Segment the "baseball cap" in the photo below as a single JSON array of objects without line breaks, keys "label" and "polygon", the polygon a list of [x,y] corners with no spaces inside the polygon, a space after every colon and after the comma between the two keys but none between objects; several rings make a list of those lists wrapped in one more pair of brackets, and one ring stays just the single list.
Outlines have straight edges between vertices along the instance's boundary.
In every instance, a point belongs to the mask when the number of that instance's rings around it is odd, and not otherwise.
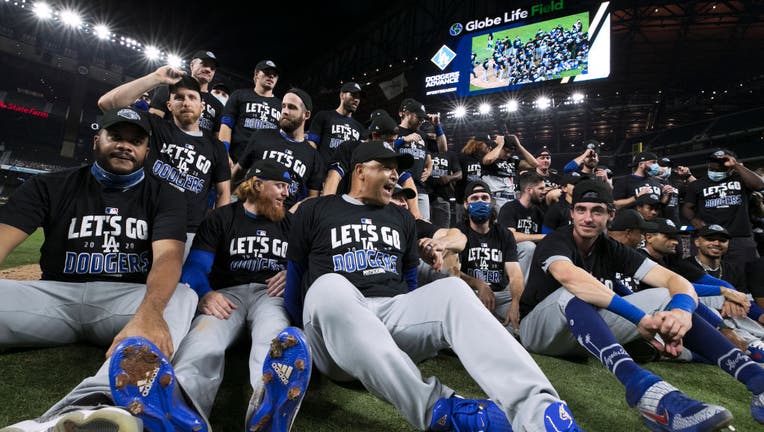
[{"label": "baseball cap", "polygon": [[203,61],[210,61],[214,63],[217,68],[219,66],[219,62],[217,58],[213,52],[209,51],[200,50],[195,53],[192,58],[193,59],[199,58]]},{"label": "baseball cap", "polygon": [[383,160],[396,159],[399,171],[404,170],[412,166],[414,161],[410,154],[400,154],[396,152],[390,144],[380,140],[372,140],[357,147],[352,154],[351,165],[354,166],[359,163],[363,163],[373,160]]},{"label": "baseball cap", "polygon": [[305,106],[307,111],[312,111],[313,107],[311,98],[309,94],[303,90],[295,87],[286,92],[288,93],[292,93],[299,97],[302,101]]},{"label": "baseball cap", "polygon": [[720,237],[728,239],[732,238],[729,233],[725,228],[721,226],[716,224],[712,224],[704,227],[696,231],[697,236],[708,238],[715,238]]},{"label": "baseball cap", "polygon": [[426,111],[424,105],[414,99],[410,98],[405,98],[401,103],[400,107],[400,111],[412,112],[416,114],[420,118],[426,118]]},{"label": "baseball cap", "polygon": [[491,194],[491,190],[487,183],[481,180],[476,180],[469,182],[465,188],[465,192],[464,194],[465,198],[466,198],[473,194],[477,192],[483,192]]},{"label": "baseball cap", "polygon": [[256,64],[255,71],[262,71],[268,69],[273,69],[277,71],[275,72],[279,72],[279,69],[273,61],[269,60],[261,60]]},{"label": "baseball cap", "polygon": [[394,188],[393,195],[394,196],[399,194],[403,194],[405,199],[412,199],[416,197],[416,191],[410,188],[404,188],[399,184],[396,183]]},{"label": "baseball cap", "polygon": [[599,180],[591,179],[587,178],[578,182],[574,188],[572,196],[572,204],[582,203],[585,202],[596,203],[613,204],[613,197],[611,189],[606,183]]},{"label": "baseball cap", "polygon": [[151,126],[147,117],[140,111],[129,107],[128,107],[123,108],[119,108],[106,111],[101,118],[100,125],[101,128],[108,128],[119,123],[128,123],[133,124],[141,128],[147,135],[151,135]]},{"label": "baseball cap", "polygon": [[347,82],[341,86],[340,91],[341,92],[359,93],[363,94],[365,93],[362,88],[358,83],[352,82]]},{"label": "baseball cap", "polygon": [[662,159],[661,157],[658,161],[659,166],[664,167],[674,167],[674,163],[670,158],[664,157]]},{"label": "baseball cap", "polygon": [[643,231],[649,231],[657,229],[657,225],[653,223],[645,221],[640,213],[633,209],[622,208],[616,212],[615,216],[610,225],[610,231],[623,231],[627,229],[639,229]]},{"label": "baseball cap", "polygon": [[398,125],[396,123],[388,114],[384,112],[374,118],[373,118],[369,126],[368,131],[375,133],[382,135],[391,135],[395,133]]},{"label": "baseball cap", "polygon": [[632,163],[635,167],[638,163],[651,160],[657,160],[658,158],[656,154],[651,152],[641,152],[634,156]]},{"label": "baseball cap", "polygon": [[573,173],[568,173],[562,176],[560,183],[560,185],[564,185],[568,184],[575,185],[584,178],[579,174],[575,172]]},{"label": "baseball cap", "polygon": [[672,220],[664,218],[655,218],[650,221],[655,227],[651,229],[646,229],[645,232],[648,233],[660,233],[665,234],[669,236],[674,236],[680,234],[682,231],[676,226]]},{"label": "baseball cap", "polygon": [[737,158],[737,155],[733,152],[729,150],[725,149],[717,149],[709,155],[709,161],[717,161],[717,162],[724,159],[728,156],[732,157]]},{"label": "baseball cap", "polygon": [[211,86],[211,90],[220,90],[228,94],[231,94],[230,88],[225,84],[221,82],[218,82]]},{"label": "baseball cap", "polygon": [[286,182],[291,182],[291,177],[288,170],[281,164],[272,159],[258,159],[245,175],[244,180],[245,181],[253,177],[263,180],[268,180]]},{"label": "baseball cap", "polygon": [[543,146],[536,150],[536,151],[534,154],[535,157],[538,157],[545,153],[550,156],[551,156],[551,153],[548,148],[549,147]]},{"label": "baseball cap", "polygon": [[651,194],[646,194],[636,197],[635,203],[637,206],[646,204],[653,205],[659,204],[660,200],[658,195],[653,193],[649,193]]}]

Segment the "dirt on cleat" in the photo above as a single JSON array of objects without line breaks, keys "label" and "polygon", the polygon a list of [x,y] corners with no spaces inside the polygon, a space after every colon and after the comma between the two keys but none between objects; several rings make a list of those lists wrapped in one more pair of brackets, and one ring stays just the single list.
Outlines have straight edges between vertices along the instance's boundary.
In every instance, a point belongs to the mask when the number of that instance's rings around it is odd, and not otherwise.
[{"label": "dirt on cleat", "polygon": [[115,382],[115,387],[120,390],[125,388],[129,381],[129,376],[126,374],[122,373],[117,376]]},{"label": "dirt on cleat", "polygon": [[297,399],[300,395],[301,394],[301,390],[297,387],[293,387],[289,389],[287,396],[289,400],[293,400]]},{"label": "dirt on cleat", "polygon": [[278,338],[274,338],[271,343],[270,354],[272,358],[278,358],[282,356],[284,347],[280,340]]},{"label": "dirt on cleat", "polygon": [[271,416],[267,414],[261,418],[259,422],[251,427],[250,427],[249,431],[252,432],[260,431],[263,426],[268,422],[271,420]]},{"label": "dirt on cleat", "polygon": [[168,374],[165,374],[160,378],[159,383],[162,387],[166,387],[170,385],[172,382],[172,378],[171,374],[167,373]]},{"label": "dirt on cleat", "polygon": [[285,338],[284,346],[285,348],[289,348],[294,346],[298,343],[297,339],[293,336],[290,335]]},{"label": "dirt on cleat", "polygon": [[262,379],[264,383],[266,383],[270,382],[273,378],[273,375],[270,373],[264,373]]},{"label": "dirt on cleat", "polygon": [[305,361],[301,359],[297,359],[294,364],[294,367],[299,370],[302,371],[305,369]]},{"label": "dirt on cleat", "polygon": [[144,405],[140,402],[136,400],[134,400],[127,406],[127,410],[132,414],[134,415],[138,415],[143,412],[144,408]]}]

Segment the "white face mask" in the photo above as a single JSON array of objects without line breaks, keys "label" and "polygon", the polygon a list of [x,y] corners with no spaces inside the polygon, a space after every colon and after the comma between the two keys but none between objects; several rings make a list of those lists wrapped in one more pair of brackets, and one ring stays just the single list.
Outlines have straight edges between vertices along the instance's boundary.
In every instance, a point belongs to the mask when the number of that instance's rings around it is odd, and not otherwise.
[{"label": "white face mask", "polygon": [[228,97],[220,95],[212,95],[218,100],[225,106],[228,99]]},{"label": "white face mask", "polygon": [[668,179],[671,175],[672,171],[671,167],[661,167],[661,171],[658,176],[662,179]]}]

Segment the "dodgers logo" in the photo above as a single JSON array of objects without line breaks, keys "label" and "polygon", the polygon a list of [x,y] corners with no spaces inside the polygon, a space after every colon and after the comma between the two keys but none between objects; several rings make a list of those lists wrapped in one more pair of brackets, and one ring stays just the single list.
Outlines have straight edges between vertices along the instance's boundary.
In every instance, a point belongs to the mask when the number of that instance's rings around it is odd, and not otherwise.
[{"label": "dodgers logo", "polygon": [[439,68],[443,70],[451,63],[456,56],[456,53],[447,46],[443,45],[430,60]]},{"label": "dodgers logo", "polygon": [[455,36],[459,35],[462,31],[463,27],[461,23],[455,23],[450,27],[449,32],[451,36]]},{"label": "dodgers logo", "polygon": [[139,114],[131,109],[126,108],[118,111],[117,114],[118,116],[131,120],[140,120],[140,114]]}]

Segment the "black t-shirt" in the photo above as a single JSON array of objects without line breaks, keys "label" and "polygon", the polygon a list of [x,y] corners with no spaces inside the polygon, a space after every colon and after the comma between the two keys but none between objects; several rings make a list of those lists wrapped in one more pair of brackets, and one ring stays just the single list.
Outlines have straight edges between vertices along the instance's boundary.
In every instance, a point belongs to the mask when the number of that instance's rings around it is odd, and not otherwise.
[{"label": "black t-shirt", "polygon": [[[420,180],[425,167],[427,154],[426,147],[424,140],[419,140],[421,141],[404,143],[398,148],[398,153],[402,154],[406,153],[411,155],[414,159],[414,163],[408,170],[411,174],[417,188],[417,192],[421,194],[427,194],[426,185]],[[399,126],[398,136],[403,137],[412,133],[422,134],[420,132]]]},{"label": "black t-shirt", "polygon": [[268,97],[257,95],[252,88],[236,89],[230,96],[224,108],[223,115],[235,121],[232,131],[229,151],[234,162],[238,161],[244,152],[253,130],[266,129],[278,129],[278,123],[280,119],[282,100],[274,96]]},{"label": "black t-shirt", "polygon": [[208,193],[218,183],[230,180],[230,169],[224,145],[209,134],[202,132],[197,136],[184,132],[171,121],[161,119],[155,115],[148,115],[153,131],[149,140],[150,150],[144,163],[146,171],[158,179],[162,180],[184,192],[187,203],[187,232],[194,232],[205,215],[207,210]]},{"label": "black t-shirt", "polygon": [[603,234],[598,237],[591,253],[587,256],[582,256],[575,243],[573,236],[573,226],[566,226],[548,234],[538,245],[534,254],[527,284],[521,298],[520,310],[523,317],[532,311],[535,306],[563,285],[548,272],[550,265],[557,260],[567,260],[586,271],[611,289],[617,273],[621,277],[625,275],[641,280],[647,272],[656,264],[636,251],[625,246]]},{"label": "black t-shirt", "polygon": [[[649,253],[646,248],[639,248],[637,251],[647,258],[651,259],[660,265],[678,274],[692,283],[694,283],[705,275],[703,271],[683,260],[679,254],[669,255],[659,259],[652,256]],[[640,281],[636,290],[642,290],[651,288],[653,287]]]},{"label": "black t-shirt", "polygon": [[362,142],[353,140],[341,143],[337,148],[329,162],[330,169],[335,169],[342,177],[337,187],[336,194],[341,195],[350,192],[351,178],[352,174],[351,171],[352,153],[358,146],[363,144]]},{"label": "black t-shirt", "polygon": [[[214,133],[219,131],[224,108],[224,105],[214,96],[208,92],[201,92],[202,110],[202,114],[199,119],[199,128],[210,133]],[[172,117],[167,107],[167,102],[169,99],[169,88],[166,84],[156,88],[151,103],[151,107],[165,112],[164,118],[169,119]]]},{"label": "black t-shirt", "polygon": [[511,178],[513,181],[517,173],[520,160],[515,154],[506,159],[496,159],[492,164],[482,166],[482,175]]},{"label": "black t-shirt", "polygon": [[555,188],[559,186],[561,181],[562,181],[562,177],[558,174],[556,170],[549,169],[546,176],[539,174],[542,178],[546,187]]},{"label": "black t-shirt", "polygon": [[685,259],[684,262],[696,268],[703,273],[728,282],[739,291],[747,292],[747,278],[745,273],[741,267],[733,264],[722,259],[720,268],[715,271],[707,271],[697,262],[695,257],[692,256]]},{"label": "black t-shirt", "polygon": [[673,188],[668,201],[663,207],[663,217],[672,220],[677,225],[681,225],[680,216],[680,198],[679,194],[680,194],[679,186],[676,181],[669,180],[659,180],[661,187],[664,185],[669,185]]},{"label": "black t-shirt", "polygon": [[316,144],[323,161],[325,164],[329,162],[338,146],[344,141],[355,140],[359,140],[363,134],[364,128],[360,123],[351,117],[341,115],[335,110],[329,111],[319,111],[312,119],[309,134],[317,136],[317,140]]},{"label": "black t-shirt", "polygon": [[[619,178],[614,180],[613,196],[615,200],[619,200],[631,197],[637,197],[640,191],[644,188],[650,188],[653,194],[657,195],[660,200],[662,192],[662,186],[655,178],[649,177],[643,177],[633,174],[632,174],[624,178]],[[634,203],[626,208],[631,208],[636,207]]]},{"label": "black t-shirt", "polygon": [[459,162],[462,169],[462,179],[457,182],[455,195],[458,203],[463,203],[464,194],[464,190],[466,186],[470,181],[481,180],[482,174],[482,157],[477,157],[471,154],[459,153]]},{"label": "black t-shirt", "polygon": [[482,234],[472,230],[467,224],[461,223],[456,227],[467,236],[467,242],[465,247],[460,253],[461,271],[469,276],[483,281],[489,284],[494,292],[506,290],[509,282],[508,276],[505,271],[505,262],[517,262],[517,251],[515,239],[507,230],[500,228],[498,224],[492,224],[488,233]]},{"label": "black t-shirt", "polygon": [[291,223],[291,214],[287,212],[285,218],[278,223],[261,216],[257,217],[246,213],[242,201],[238,202],[213,210],[202,222],[194,239],[192,248],[213,253],[215,257],[209,280],[212,289],[218,289],[251,283],[265,284],[267,279],[286,268],[287,237]]},{"label": "black t-shirt", "polygon": [[42,270],[42,279],[69,282],[108,281],[113,282],[145,283],[152,263],[152,242],[165,239],[185,241],[185,203],[181,193],[147,175],[140,183],[127,190],[105,190],[91,173],[91,165],[32,177],[15,192],[5,206],[0,207],[0,223],[11,225],[31,235],[38,227],[43,227],[45,240],[41,248],[40,266]]},{"label": "black t-shirt", "polygon": [[303,276],[303,293],[319,277],[327,273],[336,273],[346,277],[365,297],[390,297],[408,292],[408,287],[404,278],[404,270],[417,267],[419,262],[415,222],[413,216],[406,210],[395,205],[375,206],[352,203],[346,200],[346,196],[331,195],[305,201],[298,209],[289,236],[288,260],[307,264],[306,272]]},{"label": "black t-shirt", "polygon": [[685,201],[694,204],[696,216],[708,225],[717,224],[725,227],[732,237],[747,237],[752,235],[752,229],[749,217],[749,203],[751,192],[737,174],[718,182],[713,182],[707,177],[699,179],[689,185]]},{"label": "black t-shirt", "polygon": [[287,209],[308,195],[308,190],[321,190],[325,172],[319,153],[306,140],[299,142],[291,140],[285,133],[278,130],[260,130],[252,133],[247,149],[238,163],[246,171],[253,165],[256,160],[265,159],[272,159],[280,163],[289,170],[291,181],[289,188],[289,195],[284,204]]},{"label": "black t-shirt", "polygon": [[429,222],[422,219],[417,219],[416,221],[417,239],[430,238],[434,237],[435,233],[438,229],[436,226]]},{"label": "black t-shirt", "polygon": [[570,205],[565,198],[565,194],[561,194],[559,200],[551,205],[544,214],[542,226],[547,228],[552,231],[564,226],[570,225],[572,222],[570,214]]},{"label": "black t-shirt", "polygon": [[454,190],[455,182],[453,181],[445,185],[439,183],[439,179],[445,175],[451,175],[462,170],[456,153],[452,151],[446,151],[448,152],[432,154],[431,157],[433,165],[431,174],[426,183],[428,187],[428,191],[438,197],[440,197],[447,201],[455,197]]},{"label": "black t-shirt", "polygon": [[505,231],[509,228],[514,228],[518,233],[531,234],[540,234],[544,216],[538,206],[532,204],[527,208],[518,200],[514,200],[505,204],[501,209],[497,218],[498,223]]}]

